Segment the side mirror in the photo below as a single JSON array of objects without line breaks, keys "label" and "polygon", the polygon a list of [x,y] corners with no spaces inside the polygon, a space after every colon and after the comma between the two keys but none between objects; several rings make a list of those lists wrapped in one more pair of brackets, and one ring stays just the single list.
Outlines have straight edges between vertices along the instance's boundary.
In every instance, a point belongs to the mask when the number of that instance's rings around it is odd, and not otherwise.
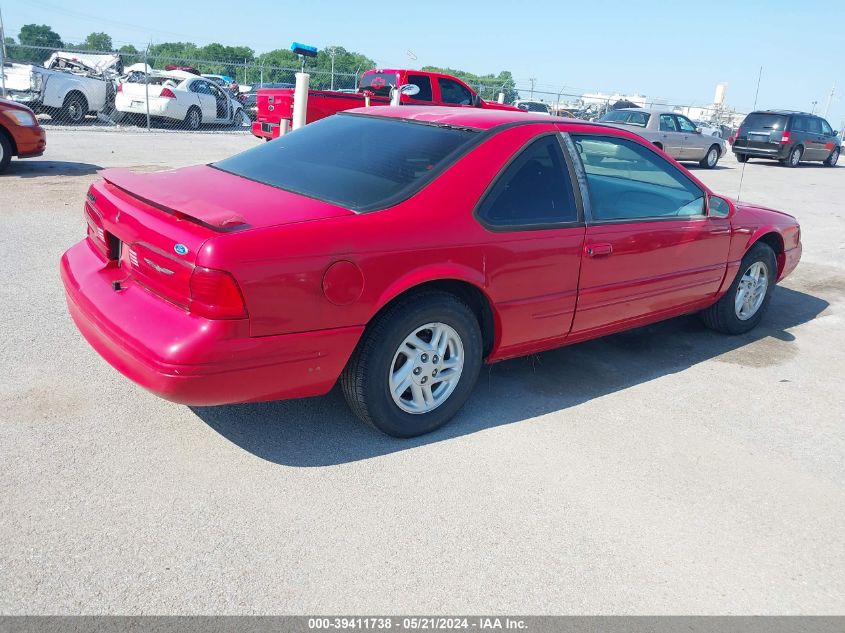
[{"label": "side mirror", "polygon": [[697,134],[702,134],[703,132],[701,127],[696,127],[695,132]]},{"label": "side mirror", "polygon": [[474,94],[472,98],[471,105],[474,107],[481,107],[482,105],[482,100],[478,94]]},{"label": "side mirror", "polygon": [[417,95],[420,91],[419,85],[411,84],[405,84],[401,86],[400,91],[403,95],[412,96]]},{"label": "side mirror", "polygon": [[711,194],[708,199],[708,217],[725,218],[729,216],[731,212],[731,204],[725,199]]},{"label": "side mirror", "polygon": [[839,135],[839,131],[838,130],[834,130],[833,133],[834,136],[838,136]]}]

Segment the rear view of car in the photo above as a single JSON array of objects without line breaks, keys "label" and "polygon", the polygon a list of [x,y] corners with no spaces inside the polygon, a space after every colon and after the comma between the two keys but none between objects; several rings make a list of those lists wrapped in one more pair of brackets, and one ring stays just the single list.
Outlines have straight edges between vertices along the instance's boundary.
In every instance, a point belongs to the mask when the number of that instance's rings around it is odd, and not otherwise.
[{"label": "rear view of car", "polygon": [[836,166],[840,152],[840,143],[836,133],[825,119],[812,114],[779,110],[752,112],[746,117],[736,134],[733,144],[733,150],[739,162],[746,162],[751,158],[765,158],[777,160],[789,167],[795,167],[806,161],[819,161],[828,166]]}]

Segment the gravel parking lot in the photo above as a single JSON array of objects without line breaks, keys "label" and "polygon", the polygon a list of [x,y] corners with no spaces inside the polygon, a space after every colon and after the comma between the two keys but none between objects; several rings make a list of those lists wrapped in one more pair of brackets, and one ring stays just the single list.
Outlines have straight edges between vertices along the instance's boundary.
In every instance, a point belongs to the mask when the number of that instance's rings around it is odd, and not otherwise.
[{"label": "gravel parking lot", "polygon": [[[742,198],[789,211],[801,221],[805,255],[796,273],[776,290],[768,315],[756,331],[736,339],[714,334],[691,316],[485,369],[468,407],[450,425],[435,434],[408,441],[383,436],[354,420],[337,390],[324,399],[191,409],[160,400],[118,375],[87,345],[68,317],[57,267],[61,252],[85,235],[81,208],[85,190],[100,168],[119,166],[145,171],[211,161],[259,143],[249,135],[50,130],[45,157],[15,162],[0,180],[1,356],[4,376],[0,386],[0,614],[370,613],[677,614],[833,614],[845,612],[845,388],[845,169],[789,168],[753,161],[745,169]],[[735,196],[742,171],[730,155],[713,171],[695,170],[717,192]]]}]

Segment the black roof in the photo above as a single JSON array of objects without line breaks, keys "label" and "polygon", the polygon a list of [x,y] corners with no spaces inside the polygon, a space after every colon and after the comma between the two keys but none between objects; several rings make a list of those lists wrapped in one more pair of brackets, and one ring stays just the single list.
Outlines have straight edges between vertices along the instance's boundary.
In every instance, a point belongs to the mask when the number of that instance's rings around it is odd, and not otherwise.
[{"label": "black roof", "polygon": [[811,116],[819,116],[807,112],[801,111],[790,110],[780,109],[769,109],[765,110],[756,110],[751,113],[773,114],[784,115],[790,115],[797,114]]}]

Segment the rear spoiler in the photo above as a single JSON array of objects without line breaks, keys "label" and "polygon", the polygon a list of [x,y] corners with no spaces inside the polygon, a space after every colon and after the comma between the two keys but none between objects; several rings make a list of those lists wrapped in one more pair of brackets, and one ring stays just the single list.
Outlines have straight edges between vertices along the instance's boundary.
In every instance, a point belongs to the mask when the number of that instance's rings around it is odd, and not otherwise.
[{"label": "rear spoiler", "polygon": [[213,202],[199,201],[185,194],[179,193],[178,185],[180,181],[184,182],[184,174],[177,175],[174,171],[164,171],[142,174],[122,168],[112,168],[99,171],[99,175],[107,182],[140,201],[183,220],[204,226],[216,231],[228,231],[246,228],[248,224],[242,216],[226,208],[215,206]]}]

